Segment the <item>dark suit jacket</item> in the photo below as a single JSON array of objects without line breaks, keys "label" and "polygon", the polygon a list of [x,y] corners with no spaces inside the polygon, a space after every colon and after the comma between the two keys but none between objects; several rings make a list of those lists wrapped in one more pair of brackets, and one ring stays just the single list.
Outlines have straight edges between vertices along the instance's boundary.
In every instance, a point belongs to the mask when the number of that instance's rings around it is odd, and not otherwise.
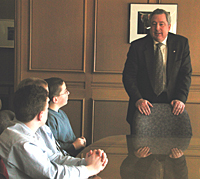
[{"label": "dark suit jacket", "polygon": [[120,167],[120,174],[122,179],[147,179],[158,178],[158,176],[162,176],[161,171],[165,172],[164,173],[163,179],[188,179],[188,170],[186,160],[184,154],[182,157],[174,159],[166,155],[151,155],[147,157],[143,158],[138,158],[134,155],[128,155],[124,161],[122,163]]},{"label": "dark suit jacket", "polygon": [[[127,117],[127,121],[130,123],[132,121],[134,112],[136,109],[135,105],[136,101],[142,98],[147,100],[154,104],[156,96],[153,90],[154,82],[154,75],[153,71],[154,65],[154,53],[153,40],[151,36],[147,35],[145,37],[132,42],[128,53],[123,73],[123,83],[126,91],[130,97]],[[182,36],[169,33],[167,41],[168,52],[167,57],[167,93],[168,101],[170,102],[175,99],[177,99],[185,103],[189,92],[189,88],[191,83],[191,76],[192,70],[190,56],[189,46],[188,39]]]}]

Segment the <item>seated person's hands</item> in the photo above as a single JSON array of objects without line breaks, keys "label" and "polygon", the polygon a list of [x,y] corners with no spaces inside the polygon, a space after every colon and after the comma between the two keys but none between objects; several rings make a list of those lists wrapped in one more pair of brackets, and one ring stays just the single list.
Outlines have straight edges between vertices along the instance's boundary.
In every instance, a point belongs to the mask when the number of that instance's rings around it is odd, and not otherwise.
[{"label": "seated person's hands", "polygon": [[107,160],[107,155],[106,154],[103,150],[99,149],[98,150],[94,150],[94,151],[91,150],[87,153],[89,158],[93,153],[96,153],[100,158],[101,156],[101,160],[103,163],[103,165],[107,162],[108,158]]},{"label": "seated person's hands", "polygon": [[96,175],[97,174],[105,168],[108,162],[108,159],[106,154],[103,150],[99,149],[97,150],[93,150],[93,151],[91,150],[87,153],[85,158],[87,165],[86,165],[88,169],[91,173],[91,177],[92,175]]},{"label": "seated person's hands", "polygon": [[139,158],[144,158],[152,154],[150,151],[149,153],[150,149],[149,147],[142,147],[144,148],[139,148],[138,150],[134,152],[135,156]]},{"label": "seated person's hands", "polygon": [[108,160],[106,153],[102,150],[100,149],[99,148],[96,152],[96,153],[100,158],[101,156],[101,161],[103,162],[103,166],[107,164]]},{"label": "seated person's hands", "polygon": [[149,101],[143,99],[139,99],[136,103],[137,104],[135,104],[138,109],[139,110],[141,114],[150,115],[151,112],[150,107],[154,107],[153,106]]},{"label": "seated person's hands", "polygon": [[182,152],[183,151],[177,148],[173,148],[172,150],[171,148],[171,154],[168,156],[171,158],[178,158],[182,157],[184,153]]},{"label": "seated person's hands", "polygon": [[75,149],[78,150],[81,148],[85,147],[86,145],[86,141],[85,137],[79,137],[81,138],[77,138],[73,143]]}]

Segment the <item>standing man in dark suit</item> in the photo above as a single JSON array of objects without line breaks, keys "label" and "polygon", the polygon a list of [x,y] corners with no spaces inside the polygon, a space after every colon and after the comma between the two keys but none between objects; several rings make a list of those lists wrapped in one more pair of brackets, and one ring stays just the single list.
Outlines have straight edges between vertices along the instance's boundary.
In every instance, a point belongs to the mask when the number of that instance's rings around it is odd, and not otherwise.
[{"label": "standing man in dark suit", "polygon": [[[189,44],[187,38],[182,36],[173,34],[169,32],[171,25],[171,21],[169,13],[162,9],[157,9],[152,12],[150,17],[150,21],[151,25],[150,33],[143,38],[136,40],[132,42],[128,53],[123,73],[123,82],[125,89],[129,96],[129,105],[128,109],[127,120],[131,126],[134,126],[133,116],[136,109],[137,109],[143,114],[148,116],[151,112],[150,107],[153,107],[152,103],[170,103],[174,109],[172,111],[174,115],[178,115],[182,113],[185,107],[185,103],[187,99],[191,82],[191,76],[192,70],[190,57]],[[161,48],[163,64],[162,63],[163,71],[162,73],[163,77],[163,88],[162,93],[156,94],[155,89],[155,59],[154,54],[156,50],[156,43],[162,43]],[[132,133],[135,131],[132,129]]]}]

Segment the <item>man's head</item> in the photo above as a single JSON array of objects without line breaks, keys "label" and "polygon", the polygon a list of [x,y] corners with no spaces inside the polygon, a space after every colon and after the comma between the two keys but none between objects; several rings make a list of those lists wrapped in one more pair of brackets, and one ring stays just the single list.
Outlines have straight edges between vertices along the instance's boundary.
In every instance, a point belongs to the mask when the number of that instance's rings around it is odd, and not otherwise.
[{"label": "man's head", "polygon": [[[41,86],[32,85],[28,85],[18,89],[15,93],[14,98],[14,106],[16,117],[18,120],[24,123],[27,123],[31,121],[42,111],[44,112],[46,116],[43,117],[46,118],[47,118],[48,99],[48,92]],[[44,121],[44,125],[45,123],[47,121]]]},{"label": "man's head", "polygon": [[68,100],[69,91],[67,89],[65,81],[60,78],[54,77],[50,78],[44,80],[48,83],[49,93],[50,102],[54,102],[52,103],[59,105],[57,106],[61,107],[67,104]]},{"label": "man's head", "polygon": [[28,78],[27,78],[21,81],[17,87],[17,89],[18,89],[25,86],[30,85],[42,86],[43,87],[48,91],[48,85],[46,81],[42,79],[34,77],[30,77]]},{"label": "man's head", "polygon": [[153,11],[150,16],[150,22],[151,26],[150,33],[152,37],[155,41],[160,42],[164,41],[167,36],[171,26],[171,18],[169,14],[169,13],[162,9],[157,9]]}]

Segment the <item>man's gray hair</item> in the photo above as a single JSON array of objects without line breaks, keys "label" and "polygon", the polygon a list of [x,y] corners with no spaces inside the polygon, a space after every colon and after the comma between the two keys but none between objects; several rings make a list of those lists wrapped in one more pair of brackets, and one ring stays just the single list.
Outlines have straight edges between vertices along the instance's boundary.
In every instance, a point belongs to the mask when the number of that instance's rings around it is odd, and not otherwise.
[{"label": "man's gray hair", "polygon": [[159,9],[159,8],[155,10],[151,13],[150,17],[149,21],[150,19],[150,23],[152,18],[152,17],[157,14],[165,14],[166,18],[167,21],[170,26],[171,22],[171,18],[170,14],[166,11],[162,9]]}]

